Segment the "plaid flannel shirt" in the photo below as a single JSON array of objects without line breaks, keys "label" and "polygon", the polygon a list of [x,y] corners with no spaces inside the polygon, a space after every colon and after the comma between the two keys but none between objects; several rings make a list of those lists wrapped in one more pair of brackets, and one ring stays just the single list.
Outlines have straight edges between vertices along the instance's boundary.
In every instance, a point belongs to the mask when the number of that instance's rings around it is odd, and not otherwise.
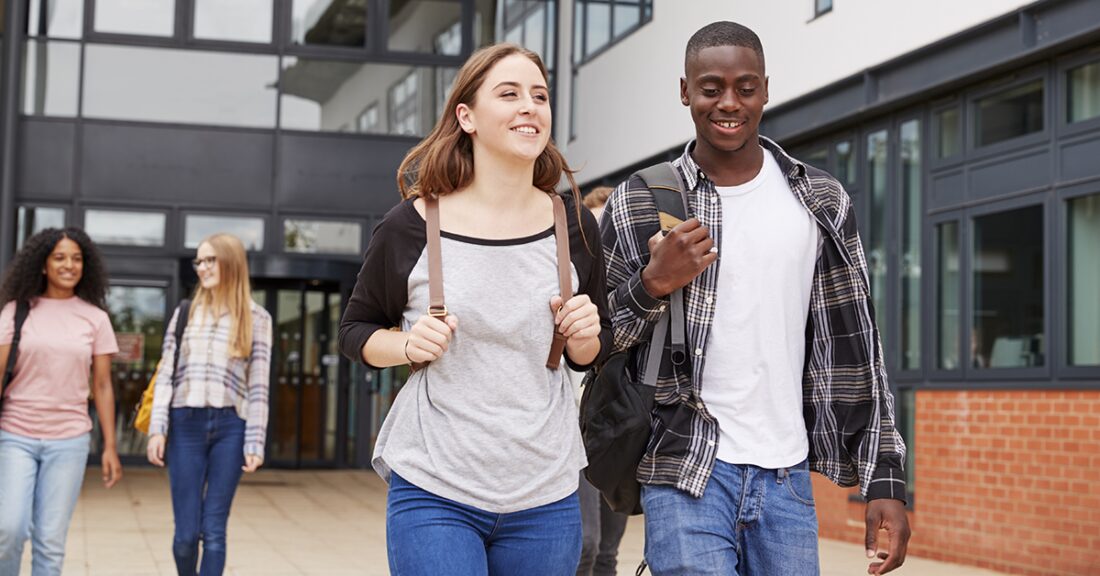
[{"label": "plaid flannel shirt", "polygon": [[[904,473],[905,446],[894,425],[894,404],[887,377],[867,279],[867,266],[850,198],[835,177],[789,157],[778,145],[762,136],[759,143],[774,155],[793,192],[819,224],[823,238],[814,272],[806,334],[807,353],[803,375],[803,412],[809,437],[809,466],[844,488],[859,485],[864,498],[907,498]],[[718,422],[707,410],[700,396],[709,333],[713,324],[721,257],[684,288],[688,361],[676,368],[670,360],[670,343],[660,366],[650,442],[637,471],[640,483],[672,485],[700,498],[711,474],[717,452]],[[601,223],[616,352],[635,347],[631,378],[641,380],[653,327],[669,302],[649,295],[641,283],[641,272],[649,258],[647,241],[658,229],[656,206],[640,178],[632,177],[618,186],[608,201]],[[673,164],[680,172],[689,191],[690,216],[698,218],[716,240],[721,241],[722,207],[715,186],[692,159],[693,141]]]}]

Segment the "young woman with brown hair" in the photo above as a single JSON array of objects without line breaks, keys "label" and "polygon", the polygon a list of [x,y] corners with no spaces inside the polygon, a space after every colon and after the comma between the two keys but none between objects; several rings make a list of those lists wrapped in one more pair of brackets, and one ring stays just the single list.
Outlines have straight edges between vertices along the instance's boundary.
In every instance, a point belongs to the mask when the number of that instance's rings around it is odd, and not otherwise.
[{"label": "young woman with brown hair", "polygon": [[[551,120],[547,74],[538,55],[509,43],[476,51],[459,72],[443,115],[427,138],[409,153],[398,172],[398,186],[406,200],[392,210],[376,230],[339,331],[343,353],[374,367],[429,363],[411,374],[382,426],[372,465],[390,484],[387,514],[387,540],[392,575],[563,575],[575,571],[580,551],[580,517],[577,497],[578,471],[586,465],[573,390],[563,365],[551,368],[546,358],[556,328],[566,337],[565,359],[573,369],[584,369],[601,359],[611,345],[598,225],[589,212],[579,208],[575,183],[572,196],[554,192],[563,174],[573,183],[570,169],[550,140]],[[438,202],[443,285],[447,308],[445,317],[430,316],[425,214],[427,202]],[[573,297],[561,301],[554,224],[555,195],[565,204]]]},{"label": "young woman with brown hair", "polygon": [[[214,234],[200,244],[193,264],[200,281],[195,291],[181,344],[176,342],[175,331],[180,309],[173,314],[165,333],[162,358],[174,359],[177,345],[181,346],[178,369],[170,362],[162,362],[156,379],[147,453],[149,461],[158,466],[168,465],[175,524],[173,552],[179,576],[210,576],[222,575],[226,560],[226,530],[231,504],[243,471],[252,473],[263,464],[269,399],[269,380],[272,327],[270,314],[252,300],[246,253],[239,239],[229,234]],[[201,567],[199,563],[200,539],[202,544]]]}]

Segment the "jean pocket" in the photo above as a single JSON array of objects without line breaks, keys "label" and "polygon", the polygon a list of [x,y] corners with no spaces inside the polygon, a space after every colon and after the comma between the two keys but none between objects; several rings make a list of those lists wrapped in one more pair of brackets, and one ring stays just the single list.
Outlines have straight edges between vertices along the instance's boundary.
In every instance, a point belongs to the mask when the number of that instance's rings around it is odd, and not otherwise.
[{"label": "jean pocket", "polygon": [[812,482],[809,470],[796,468],[794,469],[788,469],[788,474],[785,484],[791,497],[803,504],[810,506],[815,506],[813,494]]}]

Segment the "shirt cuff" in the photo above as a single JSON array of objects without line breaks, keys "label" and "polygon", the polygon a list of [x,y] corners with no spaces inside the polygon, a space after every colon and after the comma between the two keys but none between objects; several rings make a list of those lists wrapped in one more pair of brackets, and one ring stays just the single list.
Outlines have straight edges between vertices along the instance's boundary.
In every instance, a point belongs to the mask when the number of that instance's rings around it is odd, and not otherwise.
[{"label": "shirt cuff", "polygon": [[637,316],[652,322],[656,321],[667,308],[669,302],[668,298],[658,298],[651,295],[646,291],[642,278],[642,272],[644,268],[639,270],[628,280],[628,296],[626,300],[627,307]]},{"label": "shirt cuff", "polygon": [[262,444],[255,442],[245,443],[244,452],[245,456],[253,455],[260,456],[262,459],[264,456],[264,447]]},{"label": "shirt cuff", "polygon": [[901,469],[879,466],[876,470],[868,486],[866,500],[885,499],[893,499],[907,503],[907,487],[904,473]]}]

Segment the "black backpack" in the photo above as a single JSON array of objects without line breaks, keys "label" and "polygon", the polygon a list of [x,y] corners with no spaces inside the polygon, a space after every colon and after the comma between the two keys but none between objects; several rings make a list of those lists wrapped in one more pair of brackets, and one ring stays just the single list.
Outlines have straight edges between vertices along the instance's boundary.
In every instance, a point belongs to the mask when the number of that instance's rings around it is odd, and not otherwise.
[{"label": "black backpack", "polygon": [[[638,465],[649,443],[658,371],[666,350],[666,337],[671,333],[669,352],[674,365],[681,366],[686,358],[683,300],[683,290],[678,288],[670,297],[670,310],[663,314],[654,328],[643,381],[632,381],[627,370],[636,365],[637,347],[612,354],[601,367],[585,375],[580,410],[580,427],[589,464],[585,472],[587,480],[597,488],[612,510],[632,515],[641,513],[640,486],[636,478]],[[656,202],[661,230],[666,232],[685,219],[687,214],[685,188],[679,173],[669,162],[648,167],[636,173],[647,185]]]},{"label": "black backpack", "polygon": [[14,330],[6,365],[3,375],[3,382],[2,391],[0,391],[0,412],[2,412],[3,400],[3,394],[7,392],[13,376],[18,353],[18,349],[21,338],[21,331],[26,320],[29,314],[29,302],[21,300],[16,301],[16,309],[14,319]]}]

